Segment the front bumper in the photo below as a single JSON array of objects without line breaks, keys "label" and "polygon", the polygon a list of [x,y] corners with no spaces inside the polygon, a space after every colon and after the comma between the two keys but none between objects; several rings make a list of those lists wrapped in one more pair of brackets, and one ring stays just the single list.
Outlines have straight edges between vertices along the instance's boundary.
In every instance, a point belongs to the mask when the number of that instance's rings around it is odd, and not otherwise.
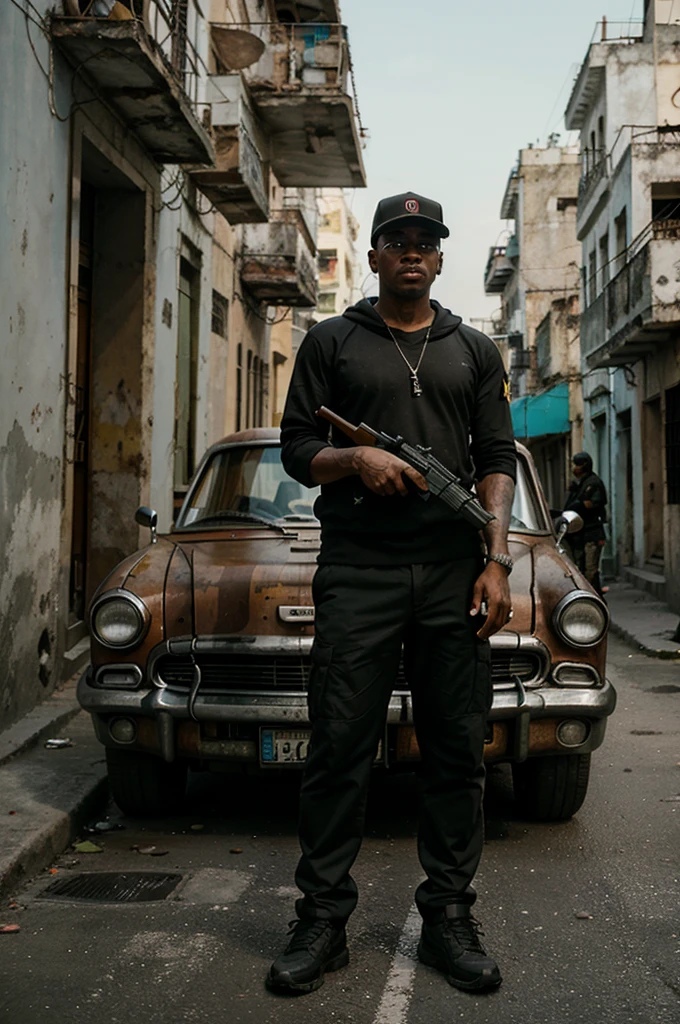
[{"label": "front bumper", "polygon": [[[177,739],[185,723],[196,728],[208,723],[293,729],[309,727],[306,695],[302,693],[233,693],[196,695],[190,715],[188,695],[157,687],[136,691],[113,690],[91,685],[91,673],[89,669],[80,679],[77,694],[81,707],[92,714],[99,739],[107,746],[117,746],[107,725],[119,716],[148,720],[144,732],[147,739],[136,749],[152,749],[167,761],[188,753]],[[561,687],[548,683],[534,689],[525,688],[518,682],[514,689],[496,690],[489,720],[491,729],[486,751],[487,760],[520,762],[533,755],[549,753],[587,753],[600,746],[604,738],[607,717],[616,709],[616,691],[608,680],[598,687]],[[395,691],[389,703],[386,727],[413,727],[411,693]],[[557,726],[569,718],[588,723],[588,735],[580,746],[565,748],[556,737]],[[198,758],[219,756],[219,746],[198,739],[191,752]]]}]

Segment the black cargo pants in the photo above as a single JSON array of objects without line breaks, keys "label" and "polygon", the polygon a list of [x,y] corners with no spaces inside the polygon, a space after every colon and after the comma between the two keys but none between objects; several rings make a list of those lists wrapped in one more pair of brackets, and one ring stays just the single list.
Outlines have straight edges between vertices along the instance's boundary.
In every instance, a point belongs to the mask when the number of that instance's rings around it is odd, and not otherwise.
[{"label": "black cargo pants", "polygon": [[418,888],[415,900],[424,919],[436,917],[444,906],[458,902],[472,905],[476,895],[470,886],[481,856],[483,828],[482,803],[484,780],[483,751],[487,714],[492,702],[489,644],[475,638],[480,621],[469,615],[474,581],[483,568],[480,556],[436,564],[373,567],[322,565],[314,577],[315,631],[309,689],[309,706],[312,734],[301,790],[300,813],[301,856],[295,880],[304,897],[296,903],[299,917],[347,920],[357,903],[357,887],[350,873],[362,840],[369,779],[379,740],[383,737],[387,707],[395,681],[403,642],[406,673],[412,694],[415,725],[423,763],[418,853],[427,878]]}]

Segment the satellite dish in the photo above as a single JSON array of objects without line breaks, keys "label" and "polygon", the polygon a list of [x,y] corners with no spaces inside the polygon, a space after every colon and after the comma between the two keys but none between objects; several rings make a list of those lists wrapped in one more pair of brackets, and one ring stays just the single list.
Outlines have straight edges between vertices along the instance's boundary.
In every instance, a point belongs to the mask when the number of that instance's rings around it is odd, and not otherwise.
[{"label": "satellite dish", "polygon": [[265,43],[257,36],[245,30],[231,28],[225,25],[218,25],[212,24],[212,40],[217,57],[224,66],[233,71],[244,69],[259,60],[265,49]]}]

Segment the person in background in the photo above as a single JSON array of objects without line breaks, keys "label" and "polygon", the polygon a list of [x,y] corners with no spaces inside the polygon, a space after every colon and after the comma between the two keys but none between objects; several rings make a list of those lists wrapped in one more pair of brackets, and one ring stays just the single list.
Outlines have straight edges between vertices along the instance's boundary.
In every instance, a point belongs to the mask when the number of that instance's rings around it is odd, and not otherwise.
[{"label": "person in background", "polygon": [[564,511],[576,511],[584,521],[583,529],[568,536],[574,562],[600,595],[604,595],[600,575],[600,562],[606,536],[603,524],[607,521],[607,494],[605,486],[600,477],[594,473],[592,458],[586,451],[574,454],[572,461],[573,478],[564,505]]}]

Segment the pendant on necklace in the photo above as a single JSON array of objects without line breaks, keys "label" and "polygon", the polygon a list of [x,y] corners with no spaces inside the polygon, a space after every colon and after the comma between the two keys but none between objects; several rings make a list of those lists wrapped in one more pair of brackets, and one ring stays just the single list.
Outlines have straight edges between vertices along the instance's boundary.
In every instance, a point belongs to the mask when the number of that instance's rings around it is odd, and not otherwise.
[{"label": "pendant on necklace", "polygon": [[419,397],[422,395],[422,391],[417,374],[412,373],[411,377],[412,391],[412,397]]}]

